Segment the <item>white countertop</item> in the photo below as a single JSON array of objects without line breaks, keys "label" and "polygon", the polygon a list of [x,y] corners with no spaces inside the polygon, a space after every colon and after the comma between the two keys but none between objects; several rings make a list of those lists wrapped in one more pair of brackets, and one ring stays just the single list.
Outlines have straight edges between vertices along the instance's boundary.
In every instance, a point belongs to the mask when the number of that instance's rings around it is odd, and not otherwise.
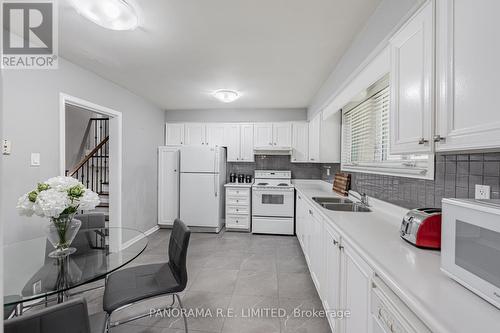
[{"label": "white countertop", "polygon": [[228,187],[238,187],[251,188],[253,184],[253,180],[252,183],[237,183],[239,182],[231,183],[227,183],[223,186]]},{"label": "white countertop", "polygon": [[331,184],[317,180],[294,180],[295,187],[311,205],[315,207],[331,225],[339,231],[344,239],[354,247],[374,270],[403,301],[433,332],[442,333],[500,332],[500,310],[448,277],[440,271],[440,251],[418,249],[402,240],[399,235],[399,226],[406,210],[377,200],[372,200],[372,212],[361,213],[330,211],[323,208],[311,199],[315,196],[339,196],[331,188]]}]

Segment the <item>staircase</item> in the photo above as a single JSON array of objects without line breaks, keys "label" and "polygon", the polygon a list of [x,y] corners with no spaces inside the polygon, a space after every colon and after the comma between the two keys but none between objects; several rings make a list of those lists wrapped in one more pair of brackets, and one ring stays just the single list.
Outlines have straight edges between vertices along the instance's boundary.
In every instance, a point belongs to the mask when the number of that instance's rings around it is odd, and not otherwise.
[{"label": "staircase", "polygon": [[77,179],[90,189],[98,194],[101,202],[97,207],[95,211],[104,213],[106,217],[106,221],[109,221],[109,136],[109,118],[90,118],[87,126],[80,150],[80,155],[84,156],[72,169],[66,171],[66,175]]}]

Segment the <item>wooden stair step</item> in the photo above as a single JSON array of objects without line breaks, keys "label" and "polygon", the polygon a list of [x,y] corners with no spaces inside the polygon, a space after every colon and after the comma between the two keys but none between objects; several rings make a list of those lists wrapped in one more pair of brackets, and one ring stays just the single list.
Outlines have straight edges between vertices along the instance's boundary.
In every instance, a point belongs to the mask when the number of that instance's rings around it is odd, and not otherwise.
[{"label": "wooden stair step", "polygon": [[97,207],[108,208],[109,208],[109,203],[102,203],[102,202],[98,205],[97,206]]}]

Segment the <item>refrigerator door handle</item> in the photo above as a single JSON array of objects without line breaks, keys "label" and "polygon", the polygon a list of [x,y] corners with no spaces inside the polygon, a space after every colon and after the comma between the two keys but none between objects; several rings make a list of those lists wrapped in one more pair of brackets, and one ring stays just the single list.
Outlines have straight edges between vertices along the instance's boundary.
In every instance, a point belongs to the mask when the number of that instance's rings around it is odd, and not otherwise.
[{"label": "refrigerator door handle", "polygon": [[214,155],[214,190],[215,196],[216,198],[218,193],[217,188],[217,182],[218,184],[217,177],[217,151]]}]

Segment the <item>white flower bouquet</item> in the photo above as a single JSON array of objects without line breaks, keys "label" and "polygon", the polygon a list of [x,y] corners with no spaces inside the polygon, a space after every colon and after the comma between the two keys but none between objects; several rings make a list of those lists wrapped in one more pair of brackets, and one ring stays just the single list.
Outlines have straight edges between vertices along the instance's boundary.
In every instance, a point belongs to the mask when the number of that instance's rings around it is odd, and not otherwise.
[{"label": "white flower bouquet", "polygon": [[51,178],[44,182],[37,185],[37,188],[21,196],[18,201],[17,208],[20,215],[31,216],[34,214],[41,217],[49,218],[51,222],[48,227],[48,238],[57,250],[48,255],[54,257],[65,256],[77,250],[69,248],[81,225],[81,222],[73,218],[77,211],[86,211],[93,210],[100,202],[98,195],[94,192],[87,188],[75,178],[61,176]]}]

